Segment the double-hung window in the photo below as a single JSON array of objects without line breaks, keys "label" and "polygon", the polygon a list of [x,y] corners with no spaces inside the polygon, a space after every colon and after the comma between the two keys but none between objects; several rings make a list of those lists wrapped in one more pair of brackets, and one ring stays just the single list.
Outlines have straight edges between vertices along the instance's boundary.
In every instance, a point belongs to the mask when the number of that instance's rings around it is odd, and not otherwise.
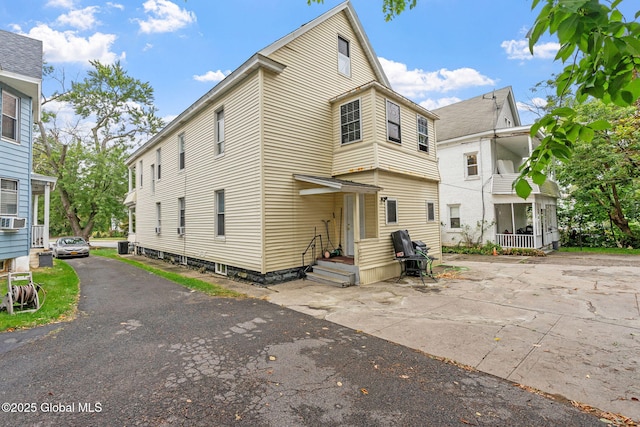
[{"label": "double-hung window", "polygon": [[338,69],[339,73],[349,77],[351,76],[350,45],[349,41],[342,37],[338,37]]},{"label": "double-hung window", "polygon": [[151,190],[152,194],[155,193],[156,174],[155,169],[155,165],[153,164],[150,165],[151,186]]},{"label": "double-hung window", "polygon": [[417,120],[418,132],[418,147],[419,151],[429,152],[429,148],[428,125],[428,119],[422,116],[418,116]]},{"label": "double-hung window", "polygon": [[179,170],[183,170],[185,167],[185,137],[184,133],[182,133],[178,135],[178,166]]},{"label": "double-hung window", "polygon": [[140,160],[139,163],[138,172],[139,170],[139,188],[142,188],[143,186],[143,160]]},{"label": "double-hung window", "polygon": [[461,228],[460,209],[460,205],[450,205],[449,207],[450,227],[452,229],[457,229]]},{"label": "double-hung window", "polygon": [[155,232],[160,235],[162,222],[161,219],[161,202],[157,202],[156,205],[156,225]]},{"label": "double-hung window", "polygon": [[185,234],[186,214],[185,197],[180,197],[182,198],[178,198],[178,234],[181,235]]},{"label": "double-hung window", "polygon": [[3,90],[2,95],[2,109],[1,134],[3,138],[16,142],[18,142],[19,129],[18,124],[19,98],[10,94]]},{"label": "double-hung window", "polygon": [[215,198],[216,220],[216,236],[221,237],[225,237],[225,195],[224,190],[219,190],[215,192]]},{"label": "double-hung window", "polygon": [[465,155],[465,164],[466,168],[465,171],[466,177],[473,177],[478,176],[478,158],[477,153],[469,153]]},{"label": "double-hung window", "polygon": [[387,122],[388,140],[400,143],[401,141],[400,112],[400,106],[388,100],[387,101]]},{"label": "double-hung window", "polygon": [[225,146],[225,126],[224,110],[220,110],[216,112],[216,155],[224,154]]},{"label": "double-hung window", "polygon": [[341,143],[344,144],[360,140],[361,138],[360,104],[360,100],[359,99],[340,106],[341,128]]},{"label": "double-hung window", "polygon": [[157,180],[160,180],[161,178],[161,148],[158,148],[156,151],[156,160]]},{"label": "double-hung window", "polygon": [[0,179],[0,215],[18,215],[18,181],[5,179]]}]

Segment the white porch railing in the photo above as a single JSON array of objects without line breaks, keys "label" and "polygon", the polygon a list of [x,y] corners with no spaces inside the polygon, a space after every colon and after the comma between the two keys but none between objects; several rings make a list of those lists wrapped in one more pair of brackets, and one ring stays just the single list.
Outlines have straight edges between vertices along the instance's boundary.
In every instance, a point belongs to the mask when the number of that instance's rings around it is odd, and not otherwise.
[{"label": "white porch railing", "polygon": [[504,248],[535,248],[535,236],[526,234],[496,234],[496,244]]},{"label": "white porch railing", "polygon": [[31,248],[44,248],[44,232],[45,230],[44,225],[31,225]]}]

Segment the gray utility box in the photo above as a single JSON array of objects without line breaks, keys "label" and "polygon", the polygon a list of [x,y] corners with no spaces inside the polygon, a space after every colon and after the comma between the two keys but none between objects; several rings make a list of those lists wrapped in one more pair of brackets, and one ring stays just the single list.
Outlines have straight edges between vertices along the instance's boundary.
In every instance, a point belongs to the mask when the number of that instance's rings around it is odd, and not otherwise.
[{"label": "gray utility box", "polygon": [[39,267],[53,267],[53,253],[49,251],[47,252],[43,252],[39,253]]}]

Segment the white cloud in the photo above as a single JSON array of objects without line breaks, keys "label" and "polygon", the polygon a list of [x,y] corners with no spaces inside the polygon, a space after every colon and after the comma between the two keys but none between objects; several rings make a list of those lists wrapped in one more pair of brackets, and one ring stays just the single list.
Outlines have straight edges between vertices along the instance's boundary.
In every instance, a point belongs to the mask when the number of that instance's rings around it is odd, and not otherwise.
[{"label": "white cloud", "polygon": [[56,20],[56,24],[61,25],[65,25],[82,30],[87,30],[92,28],[99,23],[98,22],[94,15],[99,11],[99,7],[95,6],[90,6],[83,9],[77,10],[72,10],[65,14],[60,15]]},{"label": "white cloud", "polygon": [[522,39],[524,40],[507,40],[502,42],[501,46],[507,54],[508,59],[523,60],[530,60],[535,58],[542,59],[554,59],[560,47],[560,44],[555,42],[550,42],[534,45],[534,55],[531,55],[529,48],[529,41]]},{"label": "white cloud", "polygon": [[495,85],[496,81],[488,77],[483,75],[476,70],[471,68],[461,68],[454,70],[449,70],[444,68],[436,71],[426,71],[419,69],[408,70],[406,65],[401,63],[385,59],[380,57],[379,60],[394,90],[412,99],[423,98],[430,92],[436,92],[443,93],[460,89],[479,86]]},{"label": "white cloud", "polygon": [[537,112],[541,109],[545,108],[547,104],[547,100],[539,97],[537,97],[530,100],[530,103],[516,102],[518,110],[522,111]]},{"label": "white cloud", "polygon": [[62,8],[69,9],[73,8],[74,4],[74,0],[49,0],[46,4],[47,7],[58,7]]},{"label": "white cloud", "polygon": [[107,1],[107,6],[121,10],[121,11],[125,9],[124,5],[118,3],[108,2]]},{"label": "white cloud", "polygon": [[139,24],[141,33],[158,33],[173,32],[186,26],[196,21],[196,17],[194,13],[181,8],[173,2],[166,0],[147,0],[143,5],[145,13],[150,16],[145,20],[137,20]]},{"label": "white cloud", "polygon": [[193,75],[194,80],[201,82],[218,82],[224,79],[231,71],[222,72],[220,69],[216,71],[209,71],[202,75]]},{"label": "white cloud", "polygon": [[98,32],[86,38],[80,37],[73,31],[66,31],[62,32],[52,29],[46,25],[40,24],[30,30],[27,36],[43,41],[44,55],[47,62],[53,63],[74,62],[79,63],[86,62],[90,60],[98,60],[104,63],[112,63],[119,59],[125,59],[124,52],[118,55],[110,50],[117,37],[113,34],[105,34]]},{"label": "white cloud", "polygon": [[427,99],[419,103],[419,105],[429,110],[432,110],[456,103],[461,101],[461,99],[456,97],[444,97],[446,98],[432,99]]}]

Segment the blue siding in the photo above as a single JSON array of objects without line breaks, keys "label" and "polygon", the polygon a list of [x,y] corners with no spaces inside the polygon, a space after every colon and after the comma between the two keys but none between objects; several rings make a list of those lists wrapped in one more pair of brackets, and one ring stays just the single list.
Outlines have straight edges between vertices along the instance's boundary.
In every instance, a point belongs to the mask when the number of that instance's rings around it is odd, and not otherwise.
[{"label": "blue siding", "polygon": [[18,217],[27,218],[27,228],[16,231],[0,231],[0,259],[8,259],[29,255],[30,244],[29,237],[31,220],[30,215],[31,191],[30,178],[31,166],[32,127],[33,119],[31,113],[31,99],[23,95],[9,87],[0,83],[0,91],[7,90],[13,94],[20,97],[20,115],[19,119],[20,143],[16,144],[0,139],[0,178],[19,180],[18,193]]}]

